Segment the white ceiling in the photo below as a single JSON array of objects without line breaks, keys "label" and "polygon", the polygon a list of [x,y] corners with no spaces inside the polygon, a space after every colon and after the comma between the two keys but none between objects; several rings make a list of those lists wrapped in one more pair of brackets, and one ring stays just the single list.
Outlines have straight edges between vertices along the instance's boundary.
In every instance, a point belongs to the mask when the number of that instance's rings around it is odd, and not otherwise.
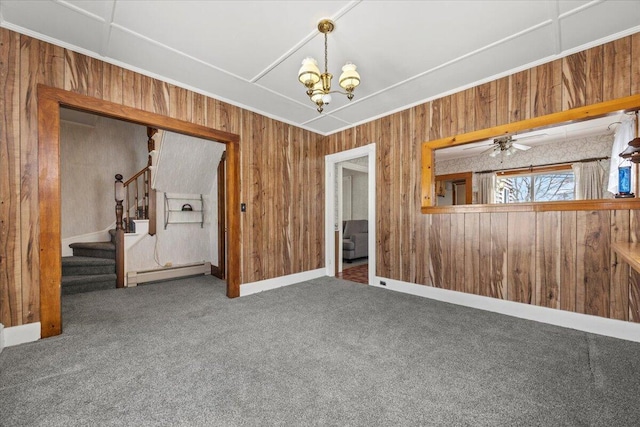
[{"label": "white ceiling", "polygon": [[[23,0],[0,0],[0,25],[175,84],[322,134],[329,134],[456,91],[617,38],[640,31],[640,0],[625,0],[413,1],[245,1]],[[321,61],[323,56],[323,39],[316,29],[317,22],[326,16],[336,21],[336,30],[329,35],[329,71],[338,77],[342,65],[348,60],[356,64],[363,80],[351,102],[336,95],[323,114],[318,113],[296,78],[302,59],[310,55]]]}]

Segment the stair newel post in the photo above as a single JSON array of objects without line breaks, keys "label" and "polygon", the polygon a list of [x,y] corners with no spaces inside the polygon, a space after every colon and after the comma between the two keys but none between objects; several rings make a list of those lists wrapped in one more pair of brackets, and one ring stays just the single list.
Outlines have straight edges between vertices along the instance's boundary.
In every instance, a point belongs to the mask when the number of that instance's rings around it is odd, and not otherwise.
[{"label": "stair newel post", "polygon": [[147,127],[148,145],[148,150],[149,154],[148,161],[149,170],[148,175],[148,214],[147,218],[149,222],[148,234],[152,236],[156,234],[156,190],[151,188],[153,168],[152,169],[153,163],[152,153],[155,153],[156,145],[153,137],[158,131],[158,129]]},{"label": "stair newel post", "polygon": [[115,174],[114,191],[114,196],[116,204],[115,212],[116,214],[115,249],[116,275],[116,288],[124,288],[124,239],[123,216],[123,203],[125,196],[124,185],[121,174]]}]

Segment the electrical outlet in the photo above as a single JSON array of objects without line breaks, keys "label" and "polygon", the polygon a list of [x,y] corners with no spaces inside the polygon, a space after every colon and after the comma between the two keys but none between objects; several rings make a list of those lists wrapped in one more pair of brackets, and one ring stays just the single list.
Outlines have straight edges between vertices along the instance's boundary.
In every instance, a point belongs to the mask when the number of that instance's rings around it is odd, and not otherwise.
[{"label": "electrical outlet", "polygon": [[380,281],[380,285],[385,286],[386,286],[386,282],[384,281]]}]

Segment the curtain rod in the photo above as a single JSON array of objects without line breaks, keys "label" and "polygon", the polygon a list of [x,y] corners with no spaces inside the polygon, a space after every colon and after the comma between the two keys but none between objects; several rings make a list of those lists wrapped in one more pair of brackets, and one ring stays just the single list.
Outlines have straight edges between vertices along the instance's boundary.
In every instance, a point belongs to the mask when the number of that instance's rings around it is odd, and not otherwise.
[{"label": "curtain rod", "polygon": [[[549,166],[562,165],[576,163],[582,163],[596,161],[607,160],[611,158],[607,156],[605,157],[596,157],[573,161],[569,161],[552,163],[537,165],[535,167],[542,167]],[[531,165],[527,167],[527,166],[516,168],[507,168],[492,170],[488,170],[473,172],[477,174],[486,173],[492,173],[504,171],[521,170],[532,170],[535,166]]]}]

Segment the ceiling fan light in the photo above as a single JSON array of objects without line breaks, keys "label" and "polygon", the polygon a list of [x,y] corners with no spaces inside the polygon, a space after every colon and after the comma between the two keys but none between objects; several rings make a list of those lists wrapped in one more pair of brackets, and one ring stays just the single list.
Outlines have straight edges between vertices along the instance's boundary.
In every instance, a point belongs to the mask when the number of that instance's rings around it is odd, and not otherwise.
[{"label": "ceiling fan light", "polygon": [[342,67],[342,73],[339,79],[339,83],[342,88],[346,90],[352,90],[360,84],[360,76],[356,69],[357,68],[355,64],[348,62]]},{"label": "ceiling fan light", "polygon": [[488,155],[493,158],[494,158],[500,153],[500,149],[495,149]]},{"label": "ceiling fan light", "polygon": [[318,67],[317,62],[314,58],[308,57],[302,61],[302,65],[299,71],[299,75],[298,77],[300,82],[307,87],[313,86],[320,81],[320,71]]}]

